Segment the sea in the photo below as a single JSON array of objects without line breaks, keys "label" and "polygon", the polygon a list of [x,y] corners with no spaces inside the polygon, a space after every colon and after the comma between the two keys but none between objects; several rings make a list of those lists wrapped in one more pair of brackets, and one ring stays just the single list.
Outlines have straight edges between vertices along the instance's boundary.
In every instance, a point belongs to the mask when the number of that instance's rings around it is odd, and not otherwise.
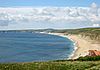
[{"label": "sea", "polygon": [[0,32],[0,62],[28,62],[41,61],[45,61],[60,60],[65,60],[69,58],[72,54],[74,50],[74,45],[73,41],[70,40],[70,39],[55,35],[45,34],[41,33],[29,32]]}]

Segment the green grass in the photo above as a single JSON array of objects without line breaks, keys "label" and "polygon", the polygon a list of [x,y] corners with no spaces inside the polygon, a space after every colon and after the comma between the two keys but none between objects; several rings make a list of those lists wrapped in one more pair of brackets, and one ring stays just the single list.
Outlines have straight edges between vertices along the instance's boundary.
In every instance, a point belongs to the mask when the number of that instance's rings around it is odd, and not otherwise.
[{"label": "green grass", "polygon": [[99,70],[100,68],[100,61],[53,61],[49,62],[38,62],[24,63],[6,63],[0,64],[0,70],[86,70],[84,69],[91,70]]}]

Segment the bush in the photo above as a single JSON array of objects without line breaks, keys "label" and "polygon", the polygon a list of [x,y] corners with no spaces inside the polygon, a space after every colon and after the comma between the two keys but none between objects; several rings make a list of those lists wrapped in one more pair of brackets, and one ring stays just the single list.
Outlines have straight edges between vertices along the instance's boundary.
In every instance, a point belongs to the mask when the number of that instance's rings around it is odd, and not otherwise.
[{"label": "bush", "polygon": [[93,56],[95,57],[91,56],[87,56],[85,57],[80,57],[77,59],[75,60],[84,61],[99,61],[100,60],[100,56]]}]

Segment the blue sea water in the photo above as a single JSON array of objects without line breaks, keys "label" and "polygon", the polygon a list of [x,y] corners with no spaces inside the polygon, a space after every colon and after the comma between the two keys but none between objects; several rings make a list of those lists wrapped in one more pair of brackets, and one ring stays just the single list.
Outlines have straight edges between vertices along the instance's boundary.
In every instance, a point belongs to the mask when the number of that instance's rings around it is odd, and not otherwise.
[{"label": "blue sea water", "polygon": [[25,32],[0,32],[0,62],[25,62],[40,61],[56,60],[61,60],[66,59],[71,55],[74,50],[74,46],[72,41],[66,38],[58,36],[46,34],[37,33]]}]

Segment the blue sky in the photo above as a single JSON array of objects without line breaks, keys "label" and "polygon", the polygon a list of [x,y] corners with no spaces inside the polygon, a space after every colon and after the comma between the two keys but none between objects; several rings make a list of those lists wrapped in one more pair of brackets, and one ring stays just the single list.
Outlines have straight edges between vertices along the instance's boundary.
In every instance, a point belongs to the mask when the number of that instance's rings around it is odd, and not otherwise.
[{"label": "blue sky", "polygon": [[100,5],[100,0],[0,0],[0,7],[10,7],[23,6],[80,6],[85,7],[83,6],[88,6],[92,3],[94,2],[99,5]]},{"label": "blue sky", "polygon": [[5,29],[3,30],[8,29],[28,29],[45,28],[63,28],[61,29],[66,28],[64,29],[68,28],[72,28],[89,27],[100,27],[100,0],[0,0],[0,30]]}]

